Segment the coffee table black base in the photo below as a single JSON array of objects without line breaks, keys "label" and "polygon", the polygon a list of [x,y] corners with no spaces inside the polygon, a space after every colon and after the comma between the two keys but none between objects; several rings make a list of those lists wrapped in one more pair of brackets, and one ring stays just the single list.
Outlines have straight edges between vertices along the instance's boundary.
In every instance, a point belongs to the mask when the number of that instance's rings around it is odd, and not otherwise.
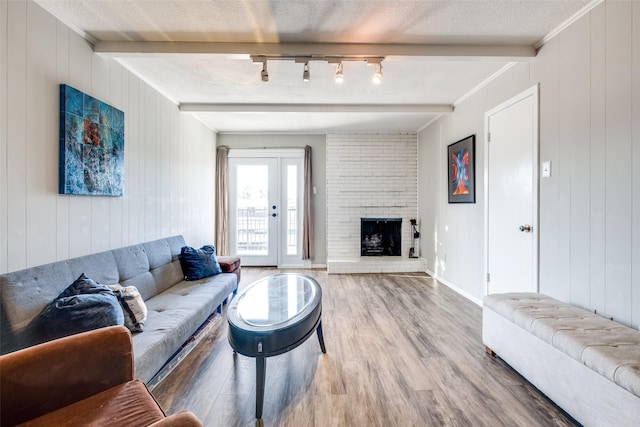
[{"label": "coffee table black base", "polygon": [[[310,277],[293,274],[281,274],[262,279],[250,285],[231,301],[227,312],[229,328],[228,340],[234,351],[243,355],[256,358],[256,419],[261,420],[263,411],[266,367],[266,358],[284,353],[294,349],[303,343],[315,332],[317,335],[322,352],[326,353],[321,321],[322,307],[322,290],[316,280]],[[298,303],[297,310],[283,312],[283,297],[286,301],[293,288],[295,298],[294,303]],[[252,318],[253,313],[262,313],[263,311],[273,315],[275,319]],[[263,298],[262,293],[268,294],[269,298]],[[265,307],[260,307],[264,300]]]},{"label": "coffee table black base", "polygon": [[[261,419],[263,412],[266,370],[266,356],[256,356],[256,419]],[[317,334],[322,353],[325,354],[326,350],[324,343],[321,320],[316,329]]]}]

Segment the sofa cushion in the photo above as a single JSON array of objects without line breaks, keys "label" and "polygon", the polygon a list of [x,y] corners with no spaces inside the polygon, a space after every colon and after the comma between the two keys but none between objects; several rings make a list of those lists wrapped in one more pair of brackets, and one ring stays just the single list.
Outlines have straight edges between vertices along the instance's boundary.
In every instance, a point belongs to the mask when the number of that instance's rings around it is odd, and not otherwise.
[{"label": "sofa cushion", "polygon": [[221,268],[216,258],[215,250],[214,246],[206,245],[198,249],[187,246],[182,247],[180,256],[179,257],[185,280],[199,280],[222,272]]},{"label": "sofa cushion", "polygon": [[112,291],[106,287],[97,283],[82,273],[79,278],[69,286],[55,299],[46,306],[40,315],[46,334],[50,339],[54,339],[107,326],[124,325],[124,316],[118,300]]},{"label": "sofa cushion", "polygon": [[117,297],[123,311],[124,317],[124,325],[132,332],[139,332],[143,331],[147,316],[147,309],[140,293],[135,286],[130,286],[124,287],[118,284],[113,285],[108,285],[108,288],[112,290]]},{"label": "sofa cushion", "polygon": [[148,319],[144,333],[132,335],[135,359],[135,377],[146,382],[150,381],[167,360],[172,356],[211,315],[227,296],[237,288],[236,275],[227,273],[223,273],[196,281],[182,281],[161,294],[155,296],[145,302],[148,309]]}]

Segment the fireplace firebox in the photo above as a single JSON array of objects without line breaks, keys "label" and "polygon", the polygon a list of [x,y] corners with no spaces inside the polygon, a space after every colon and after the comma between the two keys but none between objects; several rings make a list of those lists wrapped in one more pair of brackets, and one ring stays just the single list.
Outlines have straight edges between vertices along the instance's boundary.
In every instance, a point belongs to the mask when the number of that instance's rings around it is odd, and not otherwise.
[{"label": "fireplace firebox", "polygon": [[401,252],[402,218],[361,218],[361,256],[401,256]]}]

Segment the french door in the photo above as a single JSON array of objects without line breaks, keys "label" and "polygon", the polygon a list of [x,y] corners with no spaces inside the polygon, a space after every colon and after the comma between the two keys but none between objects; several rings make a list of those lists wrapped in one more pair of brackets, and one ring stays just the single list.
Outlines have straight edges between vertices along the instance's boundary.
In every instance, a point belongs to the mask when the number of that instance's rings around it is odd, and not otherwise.
[{"label": "french door", "polygon": [[230,249],[232,254],[240,257],[243,265],[293,267],[301,266],[302,228],[303,152],[289,152],[261,150],[232,150],[229,154],[229,229]]}]

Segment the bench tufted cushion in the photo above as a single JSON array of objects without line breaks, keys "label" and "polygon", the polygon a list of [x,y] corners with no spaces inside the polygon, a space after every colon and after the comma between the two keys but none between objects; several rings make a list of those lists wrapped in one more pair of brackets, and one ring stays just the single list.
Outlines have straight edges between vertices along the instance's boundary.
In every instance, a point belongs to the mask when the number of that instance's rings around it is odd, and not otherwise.
[{"label": "bench tufted cushion", "polygon": [[484,299],[484,306],[492,310],[596,372],[632,393],[640,398],[640,332],[580,308],[538,293],[507,293],[487,295]]}]

